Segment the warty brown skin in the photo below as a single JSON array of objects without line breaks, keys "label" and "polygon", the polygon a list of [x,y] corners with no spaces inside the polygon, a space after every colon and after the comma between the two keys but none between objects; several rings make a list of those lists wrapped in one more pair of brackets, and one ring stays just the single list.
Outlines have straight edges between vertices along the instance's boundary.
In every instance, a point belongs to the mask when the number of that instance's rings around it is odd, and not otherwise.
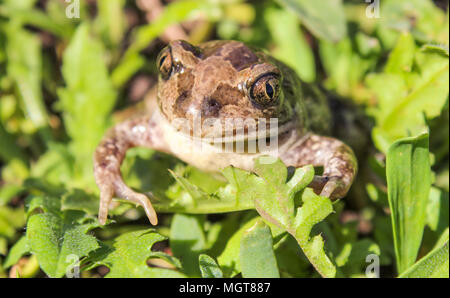
[{"label": "warty brown skin", "polygon": [[[211,41],[195,47],[184,41],[173,41],[159,54],[158,65],[161,73],[158,88],[158,110],[151,115],[129,120],[112,127],[98,147],[94,156],[94,175],[100,190],[99,220],[102,225],[106,222],[109,204],[113,196],[128,200],[142,206],[152,224],[157,225],[156,213],[150,201],[145,195],[135,192],[124,183],[120,171],[120,166],[128,149],[132,147],[143,146],[174,155],[184,161],[205,171],[217,172],[229,165],[252,171],[254,158],[263,155],[269,155],[280,158],[287,166],[300,167],[306,165],[322,166],[324,170],[322,176],[316,176],[310,185],[316,192],[333,199],[345,197],[357,172],[357,163],[352,149],[339,140],[326,136],[330,132],[331,116],[325,97],[311,85],[303,84],[291,69],[263,52],[236,41]],[[218,152],[206,141],[201,142],[201,153],[197,143],[190,138],[196,131],[180,132],[180,128],[173,125],[175,119],[185,119],[193,126],[197,118],[203,123],[212,117],[221,122],[231,118],[255,119],[257,126],[261,125],[258,119],[278,118],[278,135],[269,134],[265,137],[278,137],[278,149],[254,153],[242,152]],[[199,137],[220,137],[224,132],[213,127],[203,128]],[[246,130],[234,133],[234,139],[243,141],[251,139]]]}]

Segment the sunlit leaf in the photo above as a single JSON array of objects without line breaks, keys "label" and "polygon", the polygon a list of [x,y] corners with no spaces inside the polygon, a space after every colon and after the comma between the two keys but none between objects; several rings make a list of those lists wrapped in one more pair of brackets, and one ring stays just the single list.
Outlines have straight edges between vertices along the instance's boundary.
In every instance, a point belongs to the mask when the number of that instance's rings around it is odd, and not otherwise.
[{"label": "sunlit leaf", "polygon": [[199,257],[199,264],[201,273],[203,278],[219,278],[223,277],[223,274],[220,268],[217,264],[214,259],[213,260],[210,256],[203,254],[202,253]]},{"label": "sunlit leaf", "polygon": [[401,273],[408,268],[415,262],[422,239],[423,231],[425,224],[427,205],[431,183],[431,175],[428,144],[428,134],[423,134],[416,137],[406,138],[395,142],[389,149],[386,159],[386,168],[389,204],[391,211],[391,215],[398,272]]},{"label": "sunlit leaf", "polygon": [[279,273],[275,256],[273,249],[273,245],[272,236],[269,227],[260,220],[257,222],[249,229],[244,232],[240,245],[240,260],[243,278],[274,278],[279,277]]},{"label": "sunlit leaf", "polygon": [[63,118],[68,133],[72,140],[70,146],[73,154],[76,158],[75,171],[77,175],[81,174],[84,179],[91,177],[92,169],[92,154],[109,125],[109,115],[115,103],[116,93],[109,78],[103,46],[99,41],[91,35],[89,24],[84,24],[79,26],[70,43],[64,53],[62,71],[66,86],[57,90],[60,97],[60,107],[63,111]]},{"label": "sunlit leaf", "polygon": [[402,274],[398,277],[405,278],[449,278],[449,247],[448,236],[447,238],[447,242],[441,247],[434,250],[425,256],[410,268],[408,269]]},{"label": "sunlit leaf", "polygon": [[29,218],[27,226],[27,241],[31,252],[36,255],[40,266],[49,277],[62,277],[67,273],[73,263],[73,256],[80,260],[99,247],[97,240],[93,236],[85,234],[98,225],[94,223],[78,224],[76,222],[79,218],[79,214],[71,212],[66,212],[60,215],[49,213],[45,213],[33,215]]},{"label": "sunlit leaf", "polygon": [[103,243],[101,248],[97,251],[88,260],[94,264],[89,267],[91,269],[102,264],[106,266],[111,270],[105,277],[115,278],[113,277],[130,278],[147,278],[156,277],[160,278],[167,277],[184,277],[184,275],[174,270],[158,268],[152,268],[147,264],[147,260],[152,257],[158,257],[160,254],[151,250],[154,244],[167,239],[163,236],[150,229],[125,233],[119,236],[110,243]]},{"label": "sunlit leaf", "polygon": [[200,276],[199,266],[198,262],[200,253],[205,249],[206,241],[202,225],[202,217],[193,215],[176,214],[172,220],[170,235],[170,245],[174,256],[180,259],[184,272],[191,276]]},{"label": "sunlit leaf", "polygon": [[279,3],[296,13],[300,20],[311,32],[319,37],[333,42],[338,41],[344,37],[347,32],[346,27],[345,14],[341,0],[323,0],[319,1],[299,0],[278,0]]}]

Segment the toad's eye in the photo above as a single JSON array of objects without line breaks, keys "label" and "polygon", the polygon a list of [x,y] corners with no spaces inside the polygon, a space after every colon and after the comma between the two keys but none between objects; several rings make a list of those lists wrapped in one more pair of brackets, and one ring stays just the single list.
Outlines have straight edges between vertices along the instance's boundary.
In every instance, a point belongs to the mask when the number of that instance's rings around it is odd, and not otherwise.
[{"label": "toad's eye", "polygon": [[157,60],[157,66],[161,75],[164,80],[167,80],[170,76],[172,72],[173,66],[173,62],[171,52],[169,48],[165,48],[167,49],[162,50]]},{"label": "toad's eye", "polygon": [[280,80],[278,75],[274,74],[267,74],[258,78],[251,86],[249,92],[250,97],[254,104],[262,107],[266,107],[275,104],[278,97],[280,90]]}]

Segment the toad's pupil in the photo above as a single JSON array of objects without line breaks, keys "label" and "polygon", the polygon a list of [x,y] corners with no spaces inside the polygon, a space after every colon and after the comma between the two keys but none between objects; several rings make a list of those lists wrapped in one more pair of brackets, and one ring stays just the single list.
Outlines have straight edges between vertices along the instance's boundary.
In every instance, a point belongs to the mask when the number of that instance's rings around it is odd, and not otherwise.
[{"label": "toad's pupil", "polygon": [[273,97],[274,91],[272,87],[269,83],[266,83],[266,94],[271,98]]},{"label": "toad's pupil", "polygon": [[167,55],[166,55],[161,58],[159,66],[161,67],[162,66],[164,62],[167,57]]}]

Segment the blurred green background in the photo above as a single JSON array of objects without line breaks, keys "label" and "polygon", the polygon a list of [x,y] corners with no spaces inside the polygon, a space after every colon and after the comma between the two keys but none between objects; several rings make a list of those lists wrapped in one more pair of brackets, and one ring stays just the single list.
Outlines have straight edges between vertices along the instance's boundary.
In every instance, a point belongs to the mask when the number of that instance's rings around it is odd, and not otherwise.
[{"label": "blurred green background", "polygon": [[[449,22],[448,1],[414,0],[382,0],[371,4],[361,0],[259,0],[251,1],[229,0],[137,0],[86,0],[65,2],[61,0],[0,0],[0,276],[64,276],[54,267],[52,257],[39,256],[39,251],[23,241],[36,205],[44,214],[54,212],[62,221],[68,209],[78,211],[79,241],[94,241],[80,237],[91,229],[99,241],[115,239],[124,232],[148,226],[142,212],[124,204],[114,210],[116,223],[99,230],[96,225],[80,227],[87,219],[94,221],[99,198],[92,171],[92,154],[107,128],[150,103],[157,83],[156,55],[170,40],[183,39],[195,44],[214,39],[235,39],[263,48],[293,68],[304,82],[319,84],[329,94],[357,105],[363,116],[371,126],[370,138],[374,145],[360,161],[362,178],[349,200],[335,203],[335,213],[317,226],[325,236],[327,249],[344,276],[363,276],[365,261],[357,252],[379,251],[384,276],[395,276],[413,264],[418,254],[420,258],[447,240],[447,265],[448,258],[449,124],[448,91],[448,66]],[[417,217],[409,218],[409,225],[419,225],[416,239],[411,241],[415,251],[406,263],[399,262],[400,239],[396,238],[396,219],[391,218],[394,199],[389,195],[385,156],[395,141],[429,132],[426,147],[430,154],[431,165],[413,163],[409,170],[430,171],[430,192],[421,197],[422,205],[413,200],[411,205],[424,207]],[[168,156],[143,149],[129,151],[123,169],[127,181],[137,189],[149,191],[169,201],[161,208],[171,212],[170,202],[190,195],[166,169],[172,169],[208,194],[213,194],[225,184]],[[200,248],[193,253],[207,252],[217,259],[233,235],[254,213],[246,211],[227,215],[198,216],[188,222],[201,230],[194,238]],[[274,248],[281,276],[300,277],[316,276],[296,245],[288,239],[277,243]],[[165,215],[156,231],[172,240],[176,235],[172,214]],[[91,270],[85,266],[84,276],[103,276],[102,266]],[[85,255],[98,248],[95,243],[80,254]],[[159,248],[172,256],[167,244]],[[57,203],[43,202],[52,197]]]}]

